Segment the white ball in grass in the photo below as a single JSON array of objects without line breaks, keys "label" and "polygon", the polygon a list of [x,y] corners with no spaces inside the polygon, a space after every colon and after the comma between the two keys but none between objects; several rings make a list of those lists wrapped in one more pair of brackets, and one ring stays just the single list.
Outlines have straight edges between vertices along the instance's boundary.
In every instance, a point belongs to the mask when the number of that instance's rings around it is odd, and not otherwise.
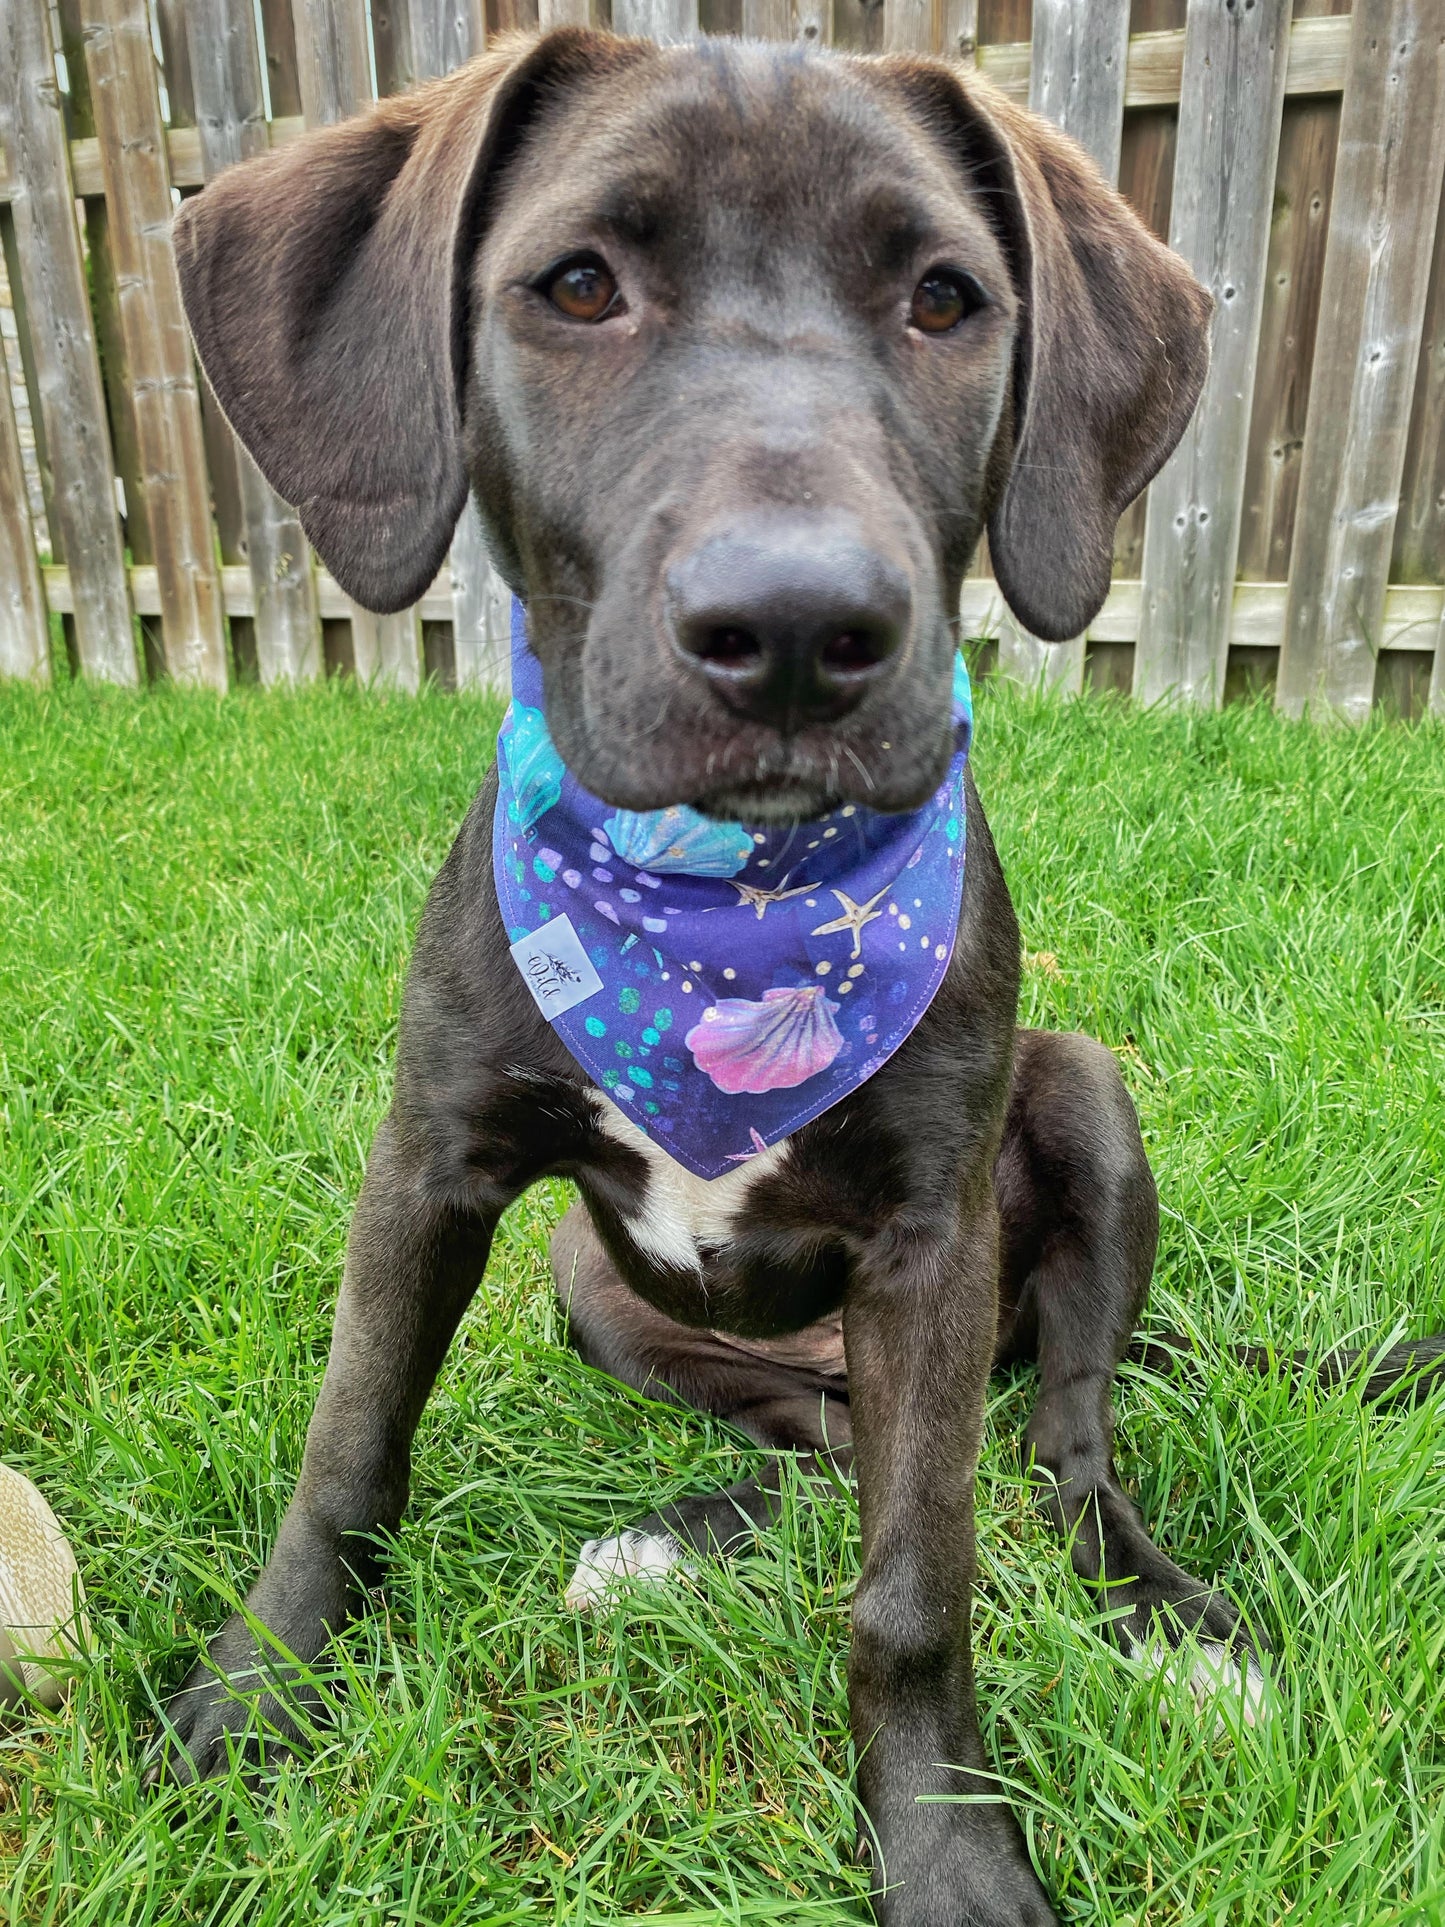
[{"label": "white ball in grass", "polygon": [[29,1698],[51,1708],[60,1705],[90,1640],[84,1609],[84,1591],[74,1554],[50,1507],[34,1485],[15,1470],[0,1463],[0,1709]]}]

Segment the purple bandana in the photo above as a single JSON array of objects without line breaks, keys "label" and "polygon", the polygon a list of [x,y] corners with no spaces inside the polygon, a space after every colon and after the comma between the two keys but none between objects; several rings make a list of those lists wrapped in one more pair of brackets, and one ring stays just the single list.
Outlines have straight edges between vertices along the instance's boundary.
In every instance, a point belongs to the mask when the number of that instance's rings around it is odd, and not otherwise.
[{"label": "purple bandana", "polygon": [[496,887],[514,958],[540,1008],[584,1071],[662,1148],[696,1175],[711,1179],[789,1135],[863,1083],[899,1048],[927,1009],[947,969],[961,897],[965,848],[965,769],[972,727],[970,688],[962,657],[956,658],[953,705],[957,750],[937,795],[917,813],[890,816],[848,803],[815,822],[757,828],[711,820],[682,805],[641,814],[612,808],[587,792],[564,767],[543,716],[541,666],[528,647],[522,607],[513,601],[513,700],[499,736],[499,790],[493,836]]}]

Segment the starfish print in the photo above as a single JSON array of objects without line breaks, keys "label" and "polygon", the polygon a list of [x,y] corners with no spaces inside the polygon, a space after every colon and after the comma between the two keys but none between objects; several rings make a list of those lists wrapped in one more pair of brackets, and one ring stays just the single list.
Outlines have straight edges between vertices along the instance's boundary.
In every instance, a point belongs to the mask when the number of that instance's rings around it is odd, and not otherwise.
[{"label": "starfish print", "polygon": [[851,933],[853,945],[850,957],[858,959],[861,949],[861,933],[864,926],[883,914],[875,907],[888,892],[890,886],[886,886],[864,904],[857,903],[842,890],[833,887],[831,892],[844,908],[844,914],[812,931],[812,935],[832,934],[846,931]]},{"label": "starfish print", "polygon": [[746,904],[754,907],[758,921],[763,920],[768,906],[804,894],[814,886],[804,885],[791,888],[785,887],[767,890],[732,879],[727,879],[739,893],[740,905]]},{"label": "starfish print", "polygon": [[732,1162],[746,1161],[758,1155],[765,1153],[769,1147],[754,1127],[750,1127],[750,1136],[753,1148],[748,1151],[728,1155],[727,1161]]}]

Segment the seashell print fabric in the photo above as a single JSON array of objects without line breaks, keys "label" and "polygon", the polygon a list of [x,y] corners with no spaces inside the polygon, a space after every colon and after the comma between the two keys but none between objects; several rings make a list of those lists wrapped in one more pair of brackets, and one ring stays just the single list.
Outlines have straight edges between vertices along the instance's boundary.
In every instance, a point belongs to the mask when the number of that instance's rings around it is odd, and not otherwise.
[{"label": "seashell print fabric", "polygon": [[703,1011],[701,1020],[683,1039],[695,1062],[717,1088],[729,1094],[790,1089],[827,1070],[845,1044],[835,1020],[840,1004],[828,998],[822,984],[769,988],[758,1001],[724,997]]},{"label": "seashell print fabric", "polygon": [[550,1019],[566,1047],[592,1080],[668,1153],[700,1177],[713,1178],[792,1133],[862,1084],[903,1043],[932,1000],[948,966],[961,896],[966,845],[965,772],[972,727],[971,692],[961,656],[956,661],[953,702],[956,752],[944,781],[926,807],[903,817],[848,804],[817,821],[782,827],[716,823],[683,806],[642,813],[615,810],[592,796],[567,772],[546,730],[540,665],[529,649],[521,605],[512,610],[513,701],[500,733],[493,852],[497,893],[511,943],[521,945],[565,917],[602,984]]}]

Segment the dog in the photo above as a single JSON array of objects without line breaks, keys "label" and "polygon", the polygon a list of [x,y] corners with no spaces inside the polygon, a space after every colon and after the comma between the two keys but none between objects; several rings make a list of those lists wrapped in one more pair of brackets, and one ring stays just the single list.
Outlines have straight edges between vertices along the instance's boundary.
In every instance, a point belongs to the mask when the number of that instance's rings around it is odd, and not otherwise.
[{"label": "dog", "polygon": [[[1107,595],[1115,523],[1178,443],[1207,372],[1211,299],[1067,139],[974,76],[927,57],[863,57],[718,39],[669,48],[568,28],[504,41],[458,72],[225,173],[180,211],[175,245],[186,310],[204,372],[238,435],[349,596],[382,613],[411,604],[437,573],[470,488],[497,568],[524,606],[549,742],[571,782],[627,819],[663,811],[783,837],[863,811],[887,828],[958,783],[967,825],[954,920],[924,1007],[893,1050],[825,1108],[705,1176],[583,1066],[520,972],[497,892],[499,771],[491,772],[430,892],[405,990],[393,1103],[376,1136],[352,1226],[333,1339],[295,1494],[265,1573],[171,1702],[158,1774],[185,1780],[221,1769],[257,1703],[272,1729],[293,1733],[276,1646],[309,1663],[353,1611],[406,1504],[412,1434],[507,1205],[547,1173],[579,1189],[551,1244],[557,1287],[582,1357],[626,1383],[727,1419],[772,1454],[761,1474],[583,1547],[568,1599],[585,1607],[617,1574],[649,1575],[735,1550],[777,1514],[781,1457],[857,1475],[863,1545],[847,1678],[877,1916],[890,1927],[1053,1922],[1018,1826],[984,1769],[970,1655],[974,1480],[990,1369],[1034,1358],[1040,1385],[1024,1448],[1079,1577],[1107,1595],[1110,1634],[1136,1654],[1208,1651],[1256,1696],[1258,1652],[1229,1601],[1154,1545],[1114,1473],[1110,1390],[1144,1307],[1157,1238],[1157,1198],[1133,1108],[1109,1051],[1087,1038],[1016,1030],[1019,930],[951,711],[960,583],[985,529],[993,573],[1020,624],[1046,640],[1081,634]],[[847,897],[843,939],[885,913]],[[758,921],[806,882],[752,892]],[[566,988],[593,966],[541,963]],[[844,1005],[795,985],[810,1014]]]}]

